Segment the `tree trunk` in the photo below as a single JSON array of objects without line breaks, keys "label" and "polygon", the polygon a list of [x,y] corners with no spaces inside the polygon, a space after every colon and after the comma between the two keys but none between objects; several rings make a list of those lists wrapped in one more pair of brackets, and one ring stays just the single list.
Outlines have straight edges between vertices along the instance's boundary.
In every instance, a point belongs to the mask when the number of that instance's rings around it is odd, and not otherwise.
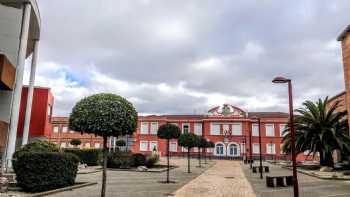
[{"label": "tree trunk", "polygon": [[199,167],[201,167],[201,149],[202,148],[198,147],[198,155]]},{"label": "tree trunk", "polygon": [[207,164],[207,153],[206,148],[203,148],[203,155],[205,160],[205,164]]},{"label": "tree trunk", "polygon": [[107,145],[107,136],[103,136],[103,169],[102,184],[101,197],[105,197],[106,191],[106,176],[107,160],[107,154],[108,150]]},{"label": "tree trunk", "polygon": [[326,152],[324,151],[320,153],[320,164],[321,166],[325,166],[332,167],[333,169],[334,165],[333,156],[331,152]]},{"label": "tree trunk", "polygon": [[190,148],[188,147],[187,155],[188,163],[188,173],[191,173],[190,168]]},{"label": "tree trunk", "polygon": [[169,156],[170,158],[169,151],[170,153],[169,148],[169,139],[167,139],[167,181],[165,182],[169,183],[170,182],[169,179],[169,171],[170,167]]}]

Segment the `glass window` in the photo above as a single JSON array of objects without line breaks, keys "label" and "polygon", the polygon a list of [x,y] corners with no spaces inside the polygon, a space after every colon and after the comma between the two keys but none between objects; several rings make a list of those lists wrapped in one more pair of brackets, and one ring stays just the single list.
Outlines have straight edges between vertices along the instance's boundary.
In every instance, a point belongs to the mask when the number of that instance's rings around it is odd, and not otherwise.
[{"label": "glass window", "polygon": [[242,124],[240,123],[234,123],[236,124],[232,124],[233,135],[242,135]]},{"label": "glass window", "polygon": [[183,123],[182,128],[182,132],[185,133],[189,133],[189,123]]},{"label": "glass window", "polygon": [[150,143],[150,150],[153,151],[158,151],[158,145],[157,147],[158,143],[157,141],[153,141],[151,142]]},{"label": "glass window", "polygon": [[280,136],[283,137],[284,136],[283,133],[287,127],[287,124],[280,124],[280,129],[279,127],[280,131]]},{"label": "glass window", "polygon": [[170,142],[169,147],[169,151],[172,152],[177,152],[177,143],[175,142]]},{"label": "glass window", "polygon": [[211,127],[210,132],[211,135],[220,135],[220,124],[216,123],[211,123]]},{"label": "glass window", "polygon": [[54,126],[53,131],[54,133],[58,133],[59,131],[59,127],[58,126]]},{"label": "glass window", "polygon": [[217,144],[216,147],[216,155],[223,155],[224,153],[224,148],[223,144]]},{"label": "glass window", "polygon": [[276,153],[275,150],[275,144],[269,143],[265,145],[268,145],[266,146],[266,150],[267,154],[275,154]]},{"label": "glass window", "polygon": [[274,136],[274,125],[272,124],[267,124],[265,125],[266,131],[266,136]]},{"label": "glass window", "polygon": [[62,128],[62,132],[65,133],[67,133],[68,129],[68,127],[67,126],[63,126]]},{"label": "glass window", "polygon": [[148,142],[146,141],[140,141],[140,151],[148,151]]},{"label": "glass window", "polygon": [[253,144],[253,153],[255,154],[259,154],[260,152],[259,148],[260,150],[259,145],[260,144]]},{"label": "glass window", "polygon": [[151,132],[149,133],[153,134],[157,134],[158,128],[158,122],[152,122],[151,125]]},{"label": "glass window", "polygon": [[202,123],[195,123],[194,126],[194,132],[195,134],[200,136],[201,134],[202,136]]},{"label": "glass window", "polygon": [[259,136],[259,128],[258,124],[252,124],[252,136]]},{"label": "glass window", "polygon": [[148,134],[148,122],[142,122],[141,124],[141,128],[140,133],[143,134]]}]

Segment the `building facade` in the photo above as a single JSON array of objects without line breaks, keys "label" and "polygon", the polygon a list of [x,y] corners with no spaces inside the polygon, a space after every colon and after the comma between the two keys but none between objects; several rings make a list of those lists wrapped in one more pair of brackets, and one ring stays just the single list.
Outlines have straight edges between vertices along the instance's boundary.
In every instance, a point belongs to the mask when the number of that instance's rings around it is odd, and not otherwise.
[{"label": "building facade", "polygon": [[[207,114],[203,115],[159,115],[143,116],[139,117],[137,130],[135,134],[135,143],[133,147],[133,151],[147,154],[154,150],[159,151],[161,155],[166,155],[166,141],[157,137],[157,131],[160,125],[168,123],[176,124],[180,128],[182,133],[192,133],[202,136],[216,144],[214,150],[207,150],[209,154],[219,157],[235,157],[239,158],[249,156],[251,149],[253,157],[259,156],[259,128],[256,117],[261,119],[262,151],[262,155],[267,158],[284,159],[286,156],[281,149],[283,136],[282,132],[285,128],[288,122],[288,114],[277,112],[247,112],[237,107],[226,104],[223,107],[219,106],[209,110]],[[181,147],[177,144],[177,140],[170,140],[170,150],[172,155],[183,155],[187,150]],[[197,152],[197,148],[193,148],[192,152]],[[250,145],[250,138],[251,140],[251,148]]]}]

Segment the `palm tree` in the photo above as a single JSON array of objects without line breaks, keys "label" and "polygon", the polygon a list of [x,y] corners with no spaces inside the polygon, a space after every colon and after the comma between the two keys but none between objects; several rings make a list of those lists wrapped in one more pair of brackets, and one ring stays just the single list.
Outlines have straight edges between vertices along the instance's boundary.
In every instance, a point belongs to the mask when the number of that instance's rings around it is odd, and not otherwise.
[{"label": "palm tree", "polygon": [[[302,107],[294,111],[298,113],[295,117],[295,122],[296,140],[295,144],[297,153],[301,153],[309,150],[309,155],[313,155],[313,158],[318,152],[320,156],[320,164],[323,166],[333,167],[334,165],[332,152],[335,150],[346,151],[350,151],[350,140],[347,120],[346,117],[346,112],[337,112],[336,110],[339,105],[339,101],[329,105],[328,98],[327,96],[324,100],[320,99],[317,102],[305,101]],[[289,154],[291,149],[290,144],[290,140],[291,138],[289,126],[283,131],[284,136],[283,141],[284,143],[283,150]]]}]

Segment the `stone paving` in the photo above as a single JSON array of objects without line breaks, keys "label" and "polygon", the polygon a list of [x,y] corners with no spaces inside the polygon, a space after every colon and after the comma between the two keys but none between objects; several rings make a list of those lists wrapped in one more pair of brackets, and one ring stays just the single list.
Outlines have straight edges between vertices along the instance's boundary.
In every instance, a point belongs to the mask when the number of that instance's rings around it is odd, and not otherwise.
[{"label": "stone paving", "polygon": [[221,160],[216,162],[214,166],[206,171],[195,179],[177,191],[176,190],[175,196],[178,197],[254,197],[256,196],[248,181],[246,179],[240,165],[241,161],[229,161]]},{"label": "stone paving", "polygon": [[[300,197],[350,197],[350,181],[324,180],[298,173],[299,191]],[[241,166],[248,180],[251,184],[255,192],[258,197],[293,197],[293,187],[289,187],[267,188],[266,185],[265,178],[261,181],[259,173],[253,174],[249,168],[249,165]],[[284,169],[279,166],[264,163],[264,165],[270,166],[270,173],[264,174],[264,175],[292,175],[292,170]],[[253,165],[258,165],[257,163]]]}]

